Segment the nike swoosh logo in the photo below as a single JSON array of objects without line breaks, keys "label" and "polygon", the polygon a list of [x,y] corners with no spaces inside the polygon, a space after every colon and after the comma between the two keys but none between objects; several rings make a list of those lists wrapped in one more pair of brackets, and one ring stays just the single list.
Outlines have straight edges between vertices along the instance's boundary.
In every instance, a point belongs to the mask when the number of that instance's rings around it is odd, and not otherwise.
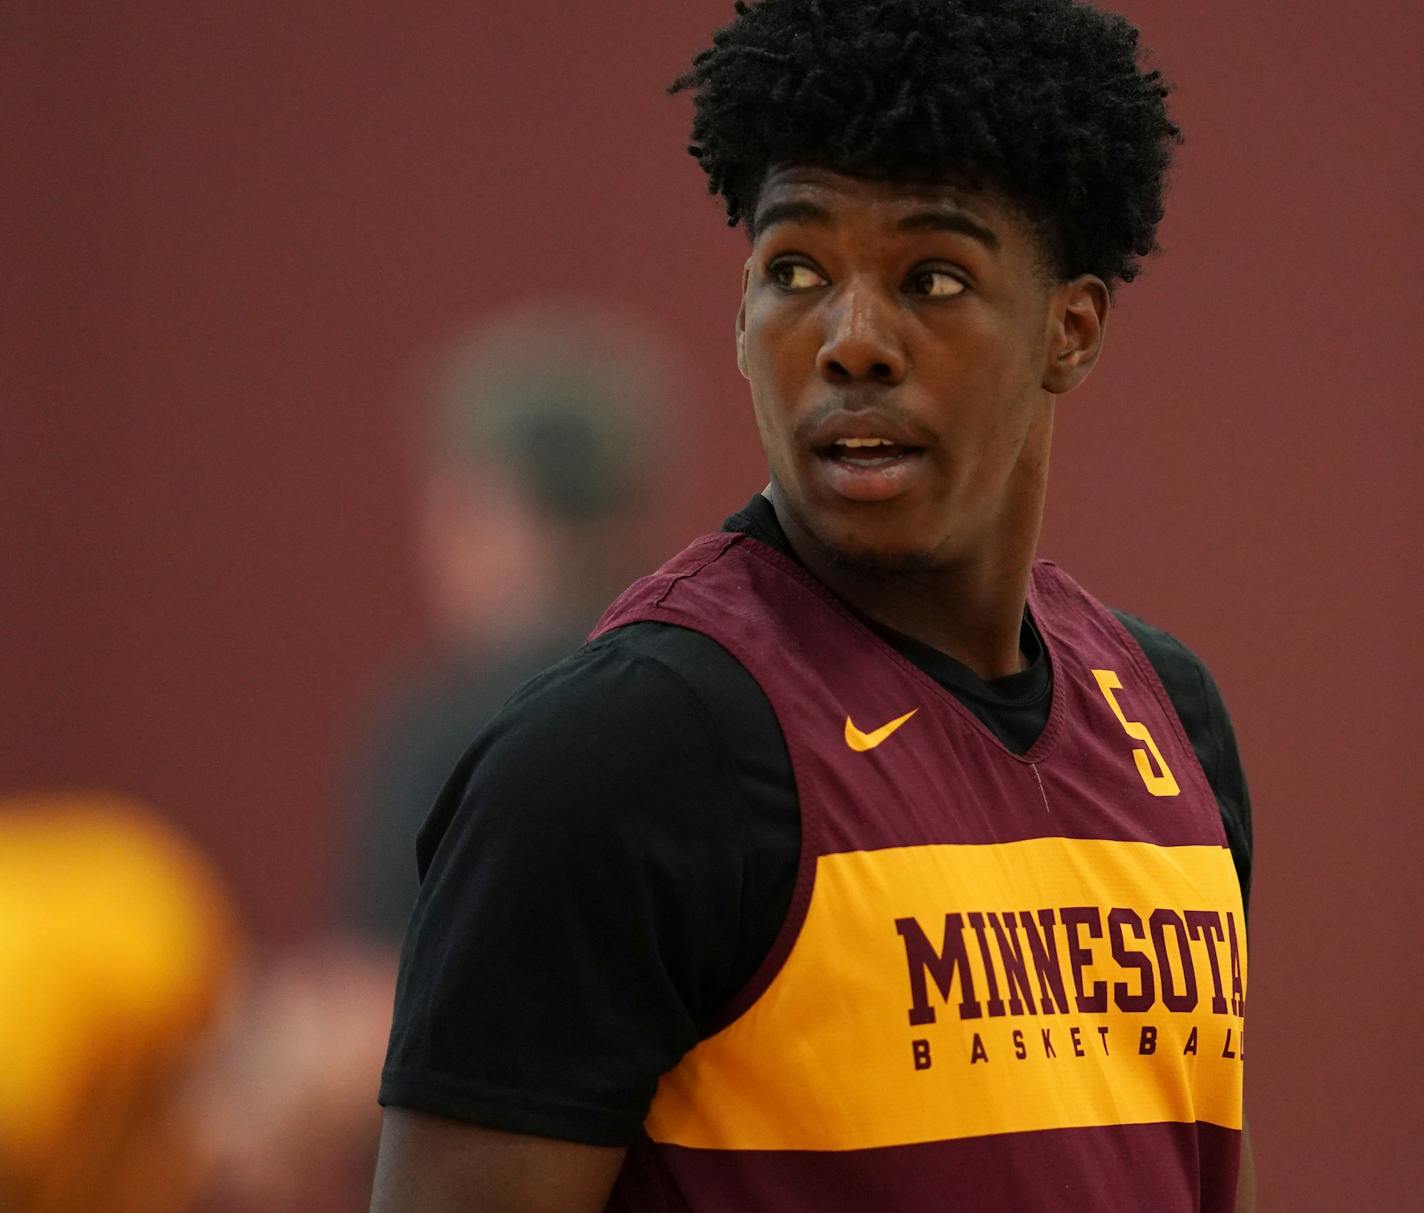
[{"label": "nike swoosh logo", "polygon": [[863,732],[856,727],[848,715],[845,726],[845,740],[850,749],[857,752],[866,752],[877,747],[914,715],[919,709],[913,709],[904,715],[883,725],[869,733]]}]

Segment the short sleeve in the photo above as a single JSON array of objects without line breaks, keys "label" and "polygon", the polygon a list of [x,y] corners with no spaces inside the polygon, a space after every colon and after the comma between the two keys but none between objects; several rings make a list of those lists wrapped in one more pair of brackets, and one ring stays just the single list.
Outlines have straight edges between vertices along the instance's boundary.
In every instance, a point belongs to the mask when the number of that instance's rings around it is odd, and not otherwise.
[{"label": "short sleeve", "polygon": [[1205,771],[1216,795],[1241,886],[1244,907],[1249,911],[1253,854],[1253,832],[1250,797],[1233,725],[1220,691],[1206,666],[1198,661],[1197,666],[1205,709],[1204,743],[1200,748]]},{"label": "short sleeve", "polygon": [[744,857],[735,802],[738,793],[703,705],[677,672],[617,643],[617,632],[593,642],[519,691],[472,746],[446,786],[420,838],[422,883],[402,953],[392,1032],[380,1100],[502,1128],[598,1144],[625,1144],[636,1138],[660,1077],[691,1048],[736,962]]},{"label": "short sleeve", "polygon": [[1215,796],[1242,892],[1243,906],[1249,909],[1253,855],[1253,834],[1250,797],[1232,723],[1218,687],[1202,660],[1176,637],[1124,611],[1113,611],[1144,651],[1169,696]]}]

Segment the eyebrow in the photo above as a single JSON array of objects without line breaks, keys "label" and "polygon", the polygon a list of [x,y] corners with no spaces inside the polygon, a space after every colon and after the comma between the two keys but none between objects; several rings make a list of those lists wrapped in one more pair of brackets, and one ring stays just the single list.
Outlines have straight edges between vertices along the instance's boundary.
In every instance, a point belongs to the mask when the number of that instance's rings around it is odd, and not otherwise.
[{"label": "eyebrow", "polygon": [[794,223],[824,226],[831,224],[831,215],[825,208],[806,200],[788,200],[770,204],[754,216],[753,225],[756,234],[760,234],[770,227],[780,223]]},{"label": "eyebrow", "polygon": [[[904,233],[925,232],[946,232],[968,236],[994,251],[998,251],[1002,245],[996,233],[958,210],[928,209],[907,215],[895,224],[895,231]],[[788,200],[770,204],[756,214],[752,222],[757,236],[778,223],[790,223],[826,226],[832,223],[832,215],[823,207],[807,200]]]},{"label": "eyebrow", "polygon": [[934,209],[917,212],[905,217],[895,225],[898,232],[933,232],[942,231],[965,235],[981,243],[991,250],[999,251],[1000,241],[996,233],[959,211]]}]

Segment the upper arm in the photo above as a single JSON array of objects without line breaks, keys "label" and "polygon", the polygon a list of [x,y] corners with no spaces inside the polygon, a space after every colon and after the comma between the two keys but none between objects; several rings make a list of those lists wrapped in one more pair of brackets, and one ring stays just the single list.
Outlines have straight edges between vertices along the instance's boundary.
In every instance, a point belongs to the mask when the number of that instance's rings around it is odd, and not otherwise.
[{"label": "upper arm", "polygon": [[593,1146],[507,1132],[418,1112],[389,1107],[385,1113],[370,1213],[599,1213],[605,1206],[626,1150],[622,1147]]},{"label": "upper arm", "polygon": [[691,692],[663,667],[603,644],[516,697],[472,750],[423,835],[424,878],[403,953],[381,1101],[508,1132],[617,1147],[636,1138],[659,1080],[693,1046],[736,966],[745,853],[721,753]]}]

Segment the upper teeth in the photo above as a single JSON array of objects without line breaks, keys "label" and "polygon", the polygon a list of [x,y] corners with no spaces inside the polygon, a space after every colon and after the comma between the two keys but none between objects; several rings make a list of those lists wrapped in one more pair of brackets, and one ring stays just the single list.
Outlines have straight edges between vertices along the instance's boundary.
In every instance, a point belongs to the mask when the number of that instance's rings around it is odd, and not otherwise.
[{"label": "upper teeth", "polygon": [[853,448],[883,445],[895,445],[891,440],[877,437],[869,438],[843,438],[835,440],[835,444]]}]

